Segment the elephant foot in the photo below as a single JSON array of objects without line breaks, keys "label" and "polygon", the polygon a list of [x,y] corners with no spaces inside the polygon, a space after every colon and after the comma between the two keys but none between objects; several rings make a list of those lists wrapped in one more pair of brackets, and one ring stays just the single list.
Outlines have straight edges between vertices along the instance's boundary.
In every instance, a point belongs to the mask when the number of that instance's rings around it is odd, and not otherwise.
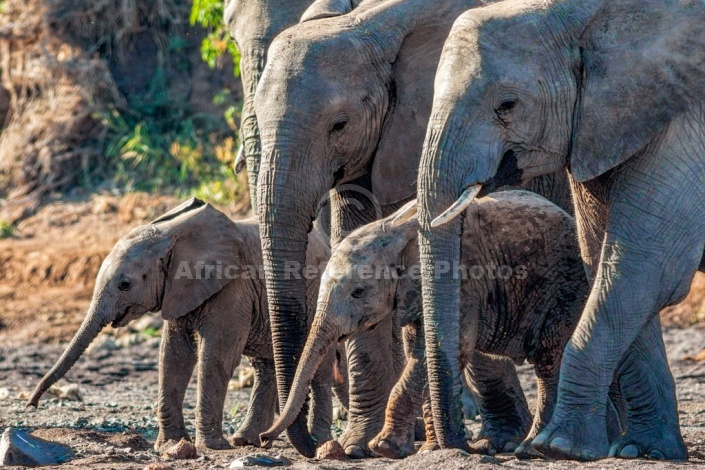
[{"label": "elephant foot", "polygon": [[[477,439],[469,444],[470,453],[472,453],[492,456],[498,453],[512,453],[518,448],[524,437],[526,432],[523,424],[514,426],[499,426],[492,420],[488,420],[483,424],[483,428],[480,432]],[[472,439],[472,435],[470,432],[468,439]]]},{"label": "elephant foot", "polygon": [[528,438],[521,443],[514,451],[515,457],[520,460],[539,459],[543,458],[544,456],[531,446],[532,439]]},{"label": "elephant foot", "polygon": [[[259,436],[260,432],[256,431],[252,429],[245,429],[241,428],[231,436],[230,440],[230,444],[234,447],[253,446],[258,447],[262,447]],[[271,439],[264,448],[269,448],[273,445]]]},{"label": "elephant foot", "polygon": [[190,441],[190,437],[186,431],[174,433],[170,433],[168,434],[160,431],[155,442],[154,446],[154,450],[161,454],[166,452],[170,448],[178,443],[181,439],[185,439]]},{"label": "elephant foot", "polygon": [[440,450],[440,447],[438,443],[434,441],[427,441],[419,448],[418,453],[420,454],[433,451]]},{"label": "elephant foot", "polygon": [[512,453],[518,448],[518,444],[514,441],[510,440],[497,440],[487,437],[481,437],[469,445],[470,453],[480,454],[492,456],[498,453]]},{"label": "elephant foot", "polygon": [[565,412],[557,408],[549,425],[534,438],[531,445],[536,450],[547,457],[559,460],[571,460],[588,461],[601,459],[607,457],[609,448],[606,432],[606,423],[605,418],[595,414],[592,410],[584,411],[574,406],[570,412]]},{"label": "elephant foot", "polygon": [[392,459],[400,459],[413,454],[415,450],[414,443],[414,435],[410,432],[401,432],[395,433],[384,430],[369,442],[369,448],[375,453],[381,456]]},{"label": "elephant foot", "polygon": [[349,422],[347,430],[337,439],[347,456],[353,459],[360,459],[374,456],[373,452],[369,449],[368,443],[377,435],[379,428],[374,433],[367,429],[360,429],[362,426],[354,427]]},{"label": "elephant foot", "polygon": [[625,459],[644,458],[656,460],[687,460],[688,456],[687,450],[684,442],[679,432],[673,433],[669,433],[657,428],[650,432],[632,433],[629,432],[625,435],[618,438],[612,445],[609,452],[609,457],[623,458]]},{"label": "elephant foot", "polygon": [[196,447],[200,449],[223,450],[232,448],[229,443],[222,435],[216,435],[204,437],[205,436],[197,436],[196,441]]}]

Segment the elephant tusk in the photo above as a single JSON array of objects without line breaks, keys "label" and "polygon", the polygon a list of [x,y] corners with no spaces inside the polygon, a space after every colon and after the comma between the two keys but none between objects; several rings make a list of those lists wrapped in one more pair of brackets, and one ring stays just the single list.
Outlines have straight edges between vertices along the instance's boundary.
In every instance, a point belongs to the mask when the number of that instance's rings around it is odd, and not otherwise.
[{"label": "elephant tusk", "polygon": [[246,165],[246,161],[244,155],[243,147],[242,144],[239,147],[236,158],[234,164],[234,170],[236,174],[239,174]]},{"label": "elephant tusk", "polygon": [[417,199],[413,199],[413,200],[404,205],[400,210],[398,210],[397,214],[392,221],[390,225],[395,226],[401,224],[407,221],[417,213]]},{"label": "elephant tusk", "polygon": [[463,212],[473,201],[482,188],[482,184],[478,184],[465,189],[463,192],[453,205],[431,222],[431,227],[434,228],[449,222]]}]

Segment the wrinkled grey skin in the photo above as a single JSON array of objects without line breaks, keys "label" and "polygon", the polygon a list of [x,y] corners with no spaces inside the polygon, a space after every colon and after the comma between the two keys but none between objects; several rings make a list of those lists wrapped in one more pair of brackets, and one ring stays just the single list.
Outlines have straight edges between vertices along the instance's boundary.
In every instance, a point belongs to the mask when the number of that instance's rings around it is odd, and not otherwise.
[{"label": "wrinkled grey skin", "polygon": [[[460,284],[444,274],[435,279],[430,273],[435,262],[459,259],[463,221],[458,219],[433,229],[430,222],[454,202],[465,188],[481,182],[486,193],[503,184],[518,182],[567,167],[571,174],[581,252],[593,287],[579,324],[566,349],[562,367],[558,402],[551,422],[533,442],[533,447],[554,458],[590,460],[611,456],[684,459],[688,456],[679,430],[674,382],[667,365],[658,316],[659,309],[684,299],[696,269],[701,269],[705,242],[705,108],[705,5],[700,1],[526,1],[511,0],[466,13],[457,20],[446,43],[436,78],[434,102],[418,179],[421,260],[424,269],[423,300],[431,394],[437,435],[442,447],[465,447],[460,413],[456,404],[460,392],[458,360],[458,325]],[[616,373],[627,404],[627,433],[610,443],[604,424],[608,388]]]},{"label": "wrinkled grey skin", "polygon": [[[589,287],[576,242],[576,228],[572,217],[542,197],[526,191],[506,191],[481,199],[466,211],[462,244],[462,265],[467,268],[466,277],[461,283],[460,364],[468,367],[467,379],[477,395],[484,427],[471,449],[485,453],[516,450],[517,456],[528,457],[535,454],[529,444],[551,417],[556,399],[561,355],[578,321]],[[334,251],[322,279],[317,311],[289,399],[280,418],[263,437],[263,442],[269,442],[297,416],[318,366],[340,340],[359,331],[372,329],[384,319],[394,315],[401,326],[409,326],[405,334],[413,348],[403,376],[396,386],[389,401],[385,427],[369,446],[384,457],[401,458],[414,452],[414,413],[422,398],[425,378],[423,327],[421,320],[421,292],[416,217],[396,223],[395,215],[364,226],[345,238]],[[513,363],[496,360],[500,355],[519,365],[527,360],[534,365],[538,384],[538,397],[533,425],[521,387],[505,386],[505,381],[518,381]],[[423,450],[435,447],[432,433]]]},{"label": "wrinkled grey skin", "polygon": [[[315,2],[310,0],[231,0],[225,3],[224,20],[241,54],[240,68],[244,94],[240,133],[241,145],[235,165],[235,170],[239,173],[246,165],[248,174],[249,189],[253,213],[257,211],[257,182],[259,173],[261,156],[261,142],[254,105],[255,92],[267,59],[267,51],[272,41],[280,32],[302,20],[312,20],[338,14],[356,7],[360,0],[322,0]],[[289,434],[290,440],[296,448],[307,449],[310,455],[312,442],[305,429],[305,419],[303,416]],[[321,230],[330,233],[330,205],[325,203],[319,208],[317,222]],[[275,320],[274,324],[279,325],[283,323]],[[278,342],[274,349],[280,350]],[[286,397],[285,389],[282,398]]]},{"label": "wrinkled grey skin", "polygon": [[287,28],[297,23],[313,0],[226,0],[224,11],[224,20],[241,55],[240,66],[240,73],[243,89],[243,104],[240,127],[240,149],[235,163],[238,174],[246,164],[248,175],[249,189],[253,212],[257,209],[256,189],[260,163],[261,149],[258,126],[254,108],[254,98],[256,89],[267,59],[267,51],[274,37]]},{"label": "wrinkled grey skin", "polygon": [[[443,42],[454,19],[467,9],[484,3],[474,0],[366,0],[350,13],[343,7],[339,16],[303,22],[283,32],[271,43],[269,58],[256,93],[255,106],[262,139],[262,157],[258,185],[258,198],[264,258],[268,269],[268,288],[275,345],[280,345],[281,358],[299,357],[304,344],[303,327],[293,326],[290,317],[301,315],[305,302],[301,280],[285,279],[287,263],[302,261],[308,231],[320,200],[333,188],[331,199],[333,245],[353,229],[392,212],[415,195],[415,182],[425,126],[431,109],[433,79]],[[392,326],[389,321],[370,333],[352,336],[347,347],[351,364],[365,365],[363,371],[351,366],[350,424],[339,440],[348,455],[359,458],[368,455],[367,442],[381,429],[387,397],[395,380],[382,360],[374,356]],[[540,187],[569,203],[567,181],[562,173]],[[288,390],[293,378],[295,364],[277,361],[280,390]],[[293,444],[301,452],[308,456],[312,449]]]},{"label": "wrinkled grey skin", "polygon": [[[245,422],[231,438],[232,445],[259,445],[259,434],[271,425],[277,403],[276,384],[264,281],[253,271],[244,271],[244,266],[261,266],[260,245],[257,220],[253,218],[234,222],[208,204],[192,199],[149,224],[138,227],[119,240],[101,266],[90,309],[80,329],[57,363],[38,385],[29,401],[34,407],[45,391],[65,374],[105,326],[121,327],[150,311],[161,311],[165,320],[160,353],[158,414],[159,432],[154,449],[162,450],[188,436],[183,418],[182,407],[185,392],[197,362],[196,446],[214,449],[230,448],[221,428],[227,385],[243,354],[248,356],[255,370],[255,381]],[[323,369],[312,385],[313,409],[311,426],[313,435],[322,441],[329,440],[332,415],[331,388],[333,380],[332,368],[335,352],[326,357]],[[324,265],[330,254],[324,239],[316,232],[311,232],[307,262],[318,267]],[[319,285],[318,277],[312,277],[307,287],[313,297]],[[214,269],[199,267],[198,262],[213,266],[221,265],[221,274]],[[239,271],[226,271],[229,266],[236,266]]]}]

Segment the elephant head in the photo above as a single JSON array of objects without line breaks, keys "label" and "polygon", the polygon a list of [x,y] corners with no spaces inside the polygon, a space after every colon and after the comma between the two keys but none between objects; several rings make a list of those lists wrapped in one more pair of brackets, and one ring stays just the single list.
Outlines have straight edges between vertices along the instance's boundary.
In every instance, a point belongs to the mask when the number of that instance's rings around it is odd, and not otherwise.
[{"label": "elephant head", "polygon": [[237,265],[242,263],[243,242],[236,225],[219,211],[197,199],[192,199],[149,224],[136,228],[120,239],[103,262],[98,274],[90,307],[81,326],[58,361],[38,384],[27,404],[36,407],[42,394],[65,375],[103,328],[110,324],[114,327],[122,327],[145,313],[161,311],[164,320],[173,320],[191,312],[230,282],[229,278],[209,268],[221,265]]},{"label": "elephant head", "polygon": [[[454,19],[474,2],[463,0],[438,3],[430,0],[392,1],[368,0],[344,16],[349,7],[345,2],[327,1],[324,18],[303,22],[283,32],[273,41],[268,53],[269,58],[256,93],[255,106],[262,140],[262,157],[258,183],[258,211],[280,398],[284,404],[306,339],[304,282],[289,275],[287,266],[303,265],[307,234],[320,201],[332,188],[361,179],[370,179],[374,196],[381,206],[394,206],[412,197],[426,118],[431,109],[432,81],[443,41]],[[299,452],[312,456],[314,444],[302,437],[305,428],[302,421],[288,429],[288,436]],[[332,200],[334,217],[332,232],[341,234],[343,211],[337,200]],[[358,219],[346,219],[354,226],[382,215],[364,214]],[[342,16],[332,16],[336,6]]]},{"label": "elephant head", "polygon": [[266,432],[260,435],[262,446],[266,445],[293,423],[303,407],[310,384],[321,362],[337,344],[342,342],[355,333],[373,329],[383,320],[393,314],[402,327],[420,318],[420,284],[418,276],[418,267],[417,226],[416,219],[398,223],[394,215],[361,227],[345,238],[333,252],[321,280],[316,314],[293,383],[288,399],[277,422]]},{"label": "elephant head", "polygon": [[[436,262],[455,262],[460,256],[461,220],[454,220],[477,195],[481,196],[503,185],[514,185],[567,167],[577,183],[589,181],[625,162],[658,135],[676,115],[686,110],[697,92],[702,100],[702,87],[696,84],[704,79],[703,12],[697,2],[686,2],[672,11],[664,4],[636,2],[581,1],[541,2],[511,0],[466,12],[457,19],[445,44],[436,77],[434,101],[419,169],[418,190],[424,317],[434,422],[442,447],[465,447],[459,408],[460,385],[457,353],[458,299],[459,280],[448,274],[433,275]],[[648,7],[649,15],[638,13]]]}]

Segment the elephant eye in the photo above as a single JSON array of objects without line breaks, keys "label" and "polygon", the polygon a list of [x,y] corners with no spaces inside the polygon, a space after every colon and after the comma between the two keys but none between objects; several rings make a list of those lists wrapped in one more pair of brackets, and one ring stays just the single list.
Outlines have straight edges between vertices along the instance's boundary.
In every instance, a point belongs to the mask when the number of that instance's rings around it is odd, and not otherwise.
[{"label": "elephant eye", "polygon": [[362,298],[365,294],[365,288],[361,287],[357,287],[356,290],[355,288],[351,294],[351,296],[354,298]]},{"label": "elephant eye", "polygon": [[333,125],[330,132],[333,133],[339,132],[343,130],[347,124],[347,120],[342,120],[333,124]]},{"label": "elephant eye", "polygon": [[131,289],[132,285],[130,282],[126,281],[121,281],[118,285],[118,289],[122,291],[127,291]]},{"label": "elephant eye", "polygon": [[518,100],[515,98],[507,98],[502,101],[499,106],[495,111],[499,116],[503,115],[507,113],[516,107]]}]

